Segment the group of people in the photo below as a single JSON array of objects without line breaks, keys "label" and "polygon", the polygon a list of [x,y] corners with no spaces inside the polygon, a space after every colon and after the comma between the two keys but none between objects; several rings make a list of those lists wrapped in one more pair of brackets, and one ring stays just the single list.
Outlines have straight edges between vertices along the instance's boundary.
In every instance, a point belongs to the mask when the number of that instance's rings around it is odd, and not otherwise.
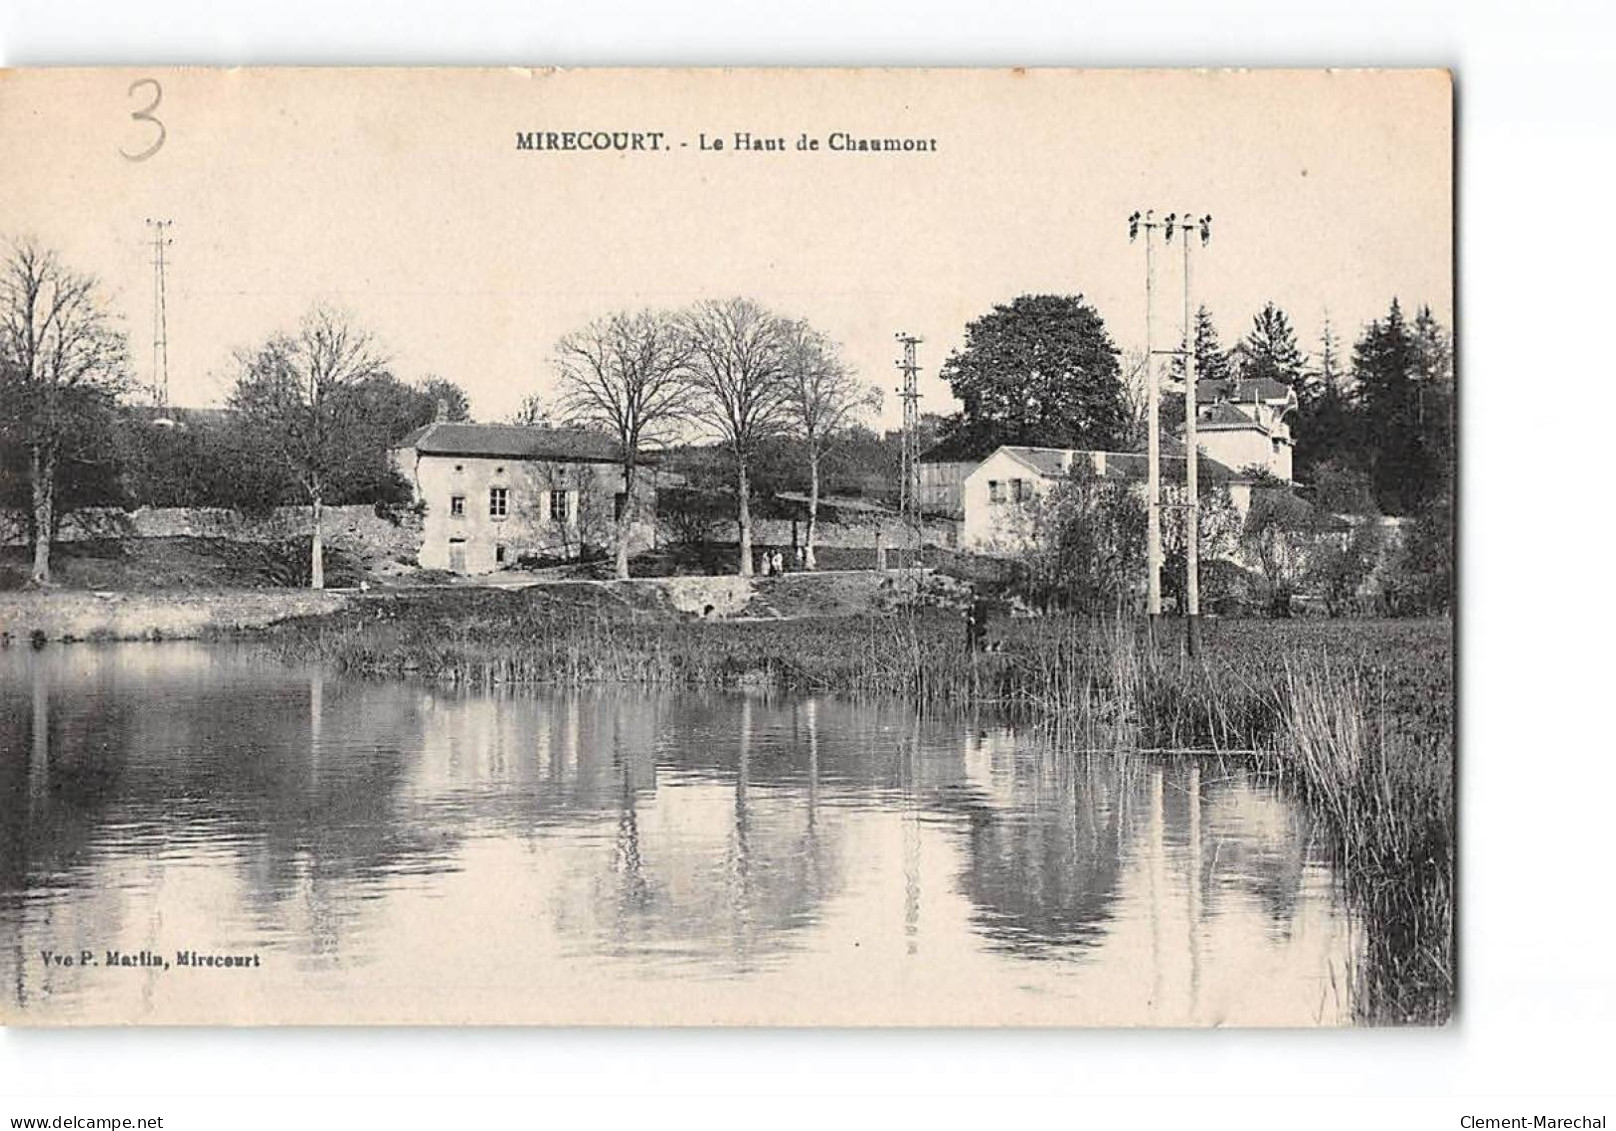
[{"label": "group of people", "polygon": [[[785,554],[780,548],[764,549],[759,556],[759,572],[765,576],[781,575],[787,572]],[[806,557],[804,548],[800,545],[792,547],[792,570],[800,572],[806,568]]]}]

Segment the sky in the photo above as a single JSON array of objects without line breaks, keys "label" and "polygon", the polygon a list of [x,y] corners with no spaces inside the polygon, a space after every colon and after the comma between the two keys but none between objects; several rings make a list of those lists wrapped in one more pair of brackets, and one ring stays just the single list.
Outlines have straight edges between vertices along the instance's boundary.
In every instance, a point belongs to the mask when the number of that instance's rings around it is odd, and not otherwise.
[{"label": "sky", "polygon": [[[505,419],[526,394],[551,392],[553,346],[559,335],[610,312],[742,294],[821,328],[886,399],[878,424],[898,421],[898,331],[920,335],[922,408],[949,412],[953,403],[936,373],[972,319],[1023,293],[1080,293],[1098,309],[1119,348],[1139,349],[1144,334],[1144,248],[1127,240],[1127,216],[1136,209],[1213,215],[1212,242],[1193,253],[1195,300],[1211,308],[1226,346],[1234,343],[1266,300],[1280,304],[1313,354],[1326,313],[1346,345],[1396,297],[1452,323],[1452,90],[1444,71],[882,71],[205,70],[10,71],[0,76],[0,140],[10,158],[0,170],[0,237],[33,236],[100,279],[125,324],[137,377],[151,376],[153,285],[147,218],[172,219],[167,278],[170,402],[190,407],[222,403],[234,378],[234,353],[291,328],[314,302],[338,305],[373,333],[401,378],[442,375],[466,388],[477,420]],[[660,132],[662,149],[636,152],[520,151],[517,133],[566,130]],[[1182,283],[1177,253],[1160,263],[1157,341],[1178,334]],[[873,154],[830,151],[832,133],[935,140],[935,151]],[[159,127],[132,117],[155,93],[148,76],[161,87],[162,144],[144,161]],[[785,139],[785,152],[735,151],[735,132]]]}]

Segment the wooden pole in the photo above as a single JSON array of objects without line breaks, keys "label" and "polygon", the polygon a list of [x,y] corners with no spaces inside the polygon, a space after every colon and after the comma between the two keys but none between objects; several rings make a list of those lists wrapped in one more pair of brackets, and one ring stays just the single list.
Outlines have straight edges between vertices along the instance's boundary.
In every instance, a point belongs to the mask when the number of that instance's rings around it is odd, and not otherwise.
[{"label": "wooden pole", "polygon": [[1185,430],[1186,486],[1187,493],[1185,542],[1186,550],[1186,575],[1185,580],[1187,635],[1187,649],[1192,658],[1200,653],[1199,560],[1199,498],[1198,494],[1197,383],[1198,377],[1195,352],[1192,294],[1192,258],[1190,252],[1195,226],[1191,217],[1186,213],[1183,234],[1184,280],[1184,307],[1183,356],[1185,360],[1185,382],[1186,426]]},{"label": "wooden pole", "polygon": [[1147,212],[1144,223],[1146,272],[1145,285],[1146,302],[1144,367],[1147,390],[1147,612],[1153,629],[1161,613],[1161,579],[1162,561],[1160,457],[1159,432],[1159,389],[1155,373],[1152,346],[1153,296],[1154,283],[1153,240],[1155,224],[1151,219],[1153,212]]}]

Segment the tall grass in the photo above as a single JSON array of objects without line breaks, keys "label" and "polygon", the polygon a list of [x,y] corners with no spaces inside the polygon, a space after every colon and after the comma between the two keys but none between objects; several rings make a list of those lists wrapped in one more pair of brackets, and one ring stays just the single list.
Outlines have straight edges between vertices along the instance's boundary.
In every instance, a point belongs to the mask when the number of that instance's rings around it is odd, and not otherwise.
[{"label": "tall grass", "polygon": [[1058,742],[1072,749],[1151,752],[1214,752],[1246,758],[1296,794],[1327,830],[1338,877],[1366,933],[1356,996],[1359,1015],[1372,1023],[1445,1020],[1453,995],[1454,835],[1450,631],[1446,622],[1209,622],[1203,659],[1187,657],[1167,627],[1156,640],[1142,621],[1050,618],[1000,625],[996,652],[968,654],[959,620],[937,612],[748,623],[675,621],[622,609],[510,594],[372,602],[353,613],[290,625],[275,636],[288,656],[318,658],[357,673],[419,676],[473,686],[516,683],[752,686],[906,697],[923,704],[996,704],[1007,713],[1046,724]]}]

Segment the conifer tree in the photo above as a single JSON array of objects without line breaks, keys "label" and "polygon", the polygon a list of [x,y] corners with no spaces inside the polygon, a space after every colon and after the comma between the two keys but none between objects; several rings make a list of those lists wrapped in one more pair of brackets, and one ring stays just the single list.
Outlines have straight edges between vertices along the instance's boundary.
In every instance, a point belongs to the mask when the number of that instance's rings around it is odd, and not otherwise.
[{"label": "conifer tree", "polygon": [[1294,388],[1302,380],[1308,360],[1298,347],[1293,329],[1285,312],[1269,301],[1254,317],[1252,328],[1233,350],[1234,362],[1239,377],[1244,380],[1270,379]]}]

